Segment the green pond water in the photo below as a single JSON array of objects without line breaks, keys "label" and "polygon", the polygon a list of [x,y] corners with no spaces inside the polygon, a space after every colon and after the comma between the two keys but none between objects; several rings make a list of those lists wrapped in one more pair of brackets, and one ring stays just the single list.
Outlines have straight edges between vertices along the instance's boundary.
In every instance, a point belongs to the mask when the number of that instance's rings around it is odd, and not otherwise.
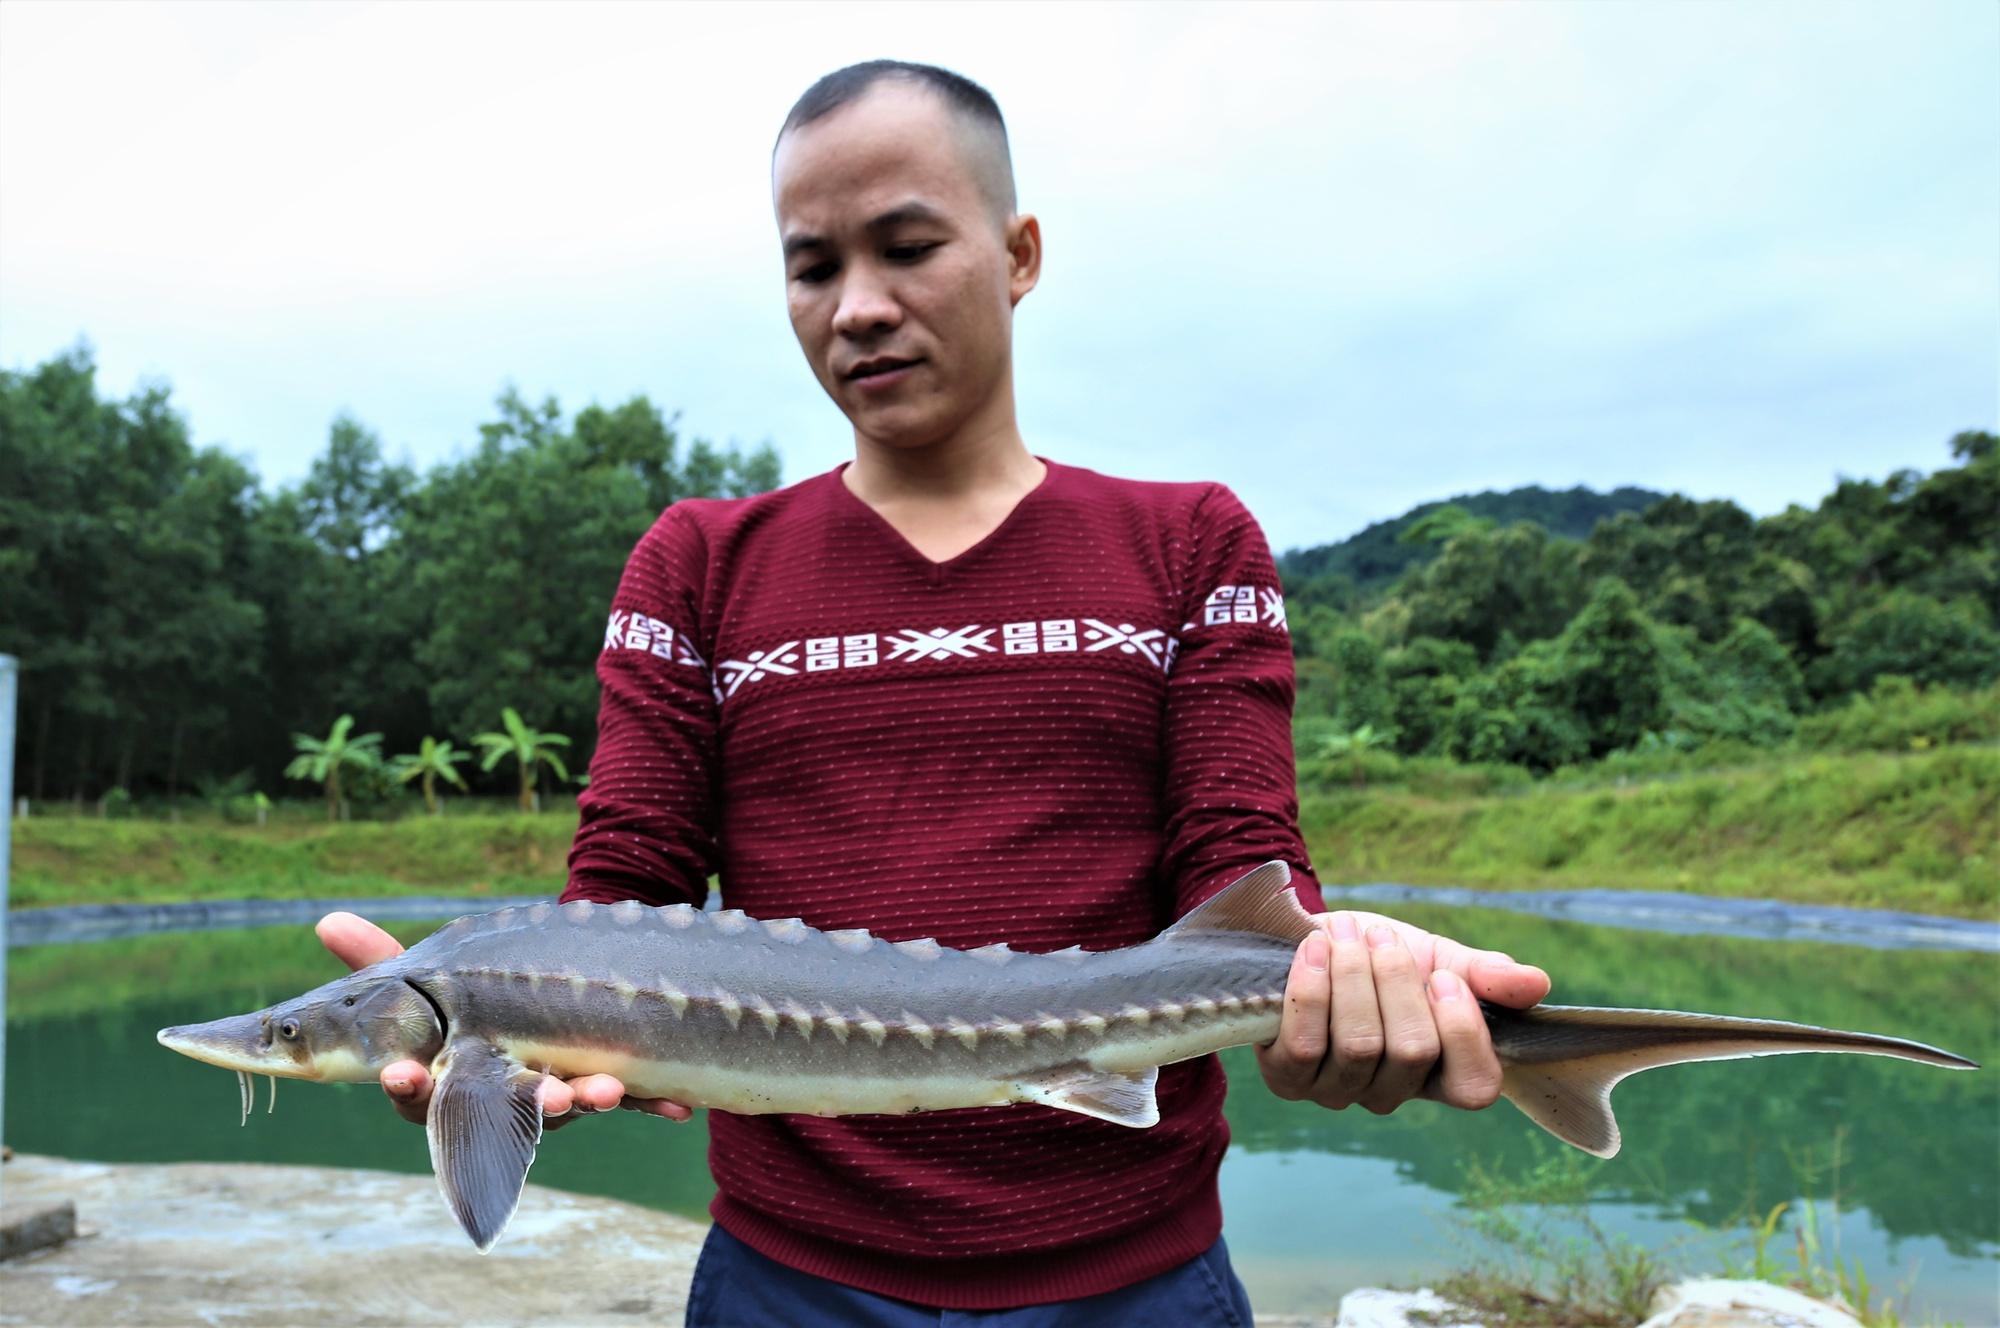
[{"label": "green pond water", "polygon": [[[1864,1266],[1876,1288],[1906,1288],[1905,1317],[2000,1325],[2000,1069],[1961,1074],[1871,1057],[1790,1056],[1664,1069],[1626,1082],[1615,1096],[1626,1148],[1614,1161],[1587,1160],[1593,1219],[1605,1229],[1661,1250],[1669,1264],[1708,1273],[1749,1251],[1741,1216],[1802,1195],[1800,1175],[1841,1146],[1838,1220],[1826,1204],[1832,1176],[1814,1181],[1824,1239]],[[159,1048],[155,1029],[231,1014],[292,996],[338,972],[305,927],[173,935],[17,950],[8,958],[7,1139],[17,1150],[104,1161],[243,1161],[429,1170],[423,1133],[392,1116],[374,1087],[284,1084],[275,1116],[264,1115],[264,1086],[248,1128],[239,1128],[235,1079]],[[1232,1144],[1222,1170],[1227,1239],[1260,1311],[1326,1310],[1355,1285],[1411,1284],[1492,1253],[1462,1226],[1469,1162],[1500,1174],[1523,1172],[1559,1150],[1507,1105],[1471,1114],[1417,1102],[1386,1118],[1277,1101],[1264,1088],[1246,1051],[1230,1052]],[[1564,1003],[1657,1006],[1760,1015],[1909,1036],[2000,1064],[2000,957],[1672,935],[1555,922],[1482,910],[1408,907],[1399,916],[1543,964]],[[616,1113],[551,1136],[533,1169],[535,1182],[703,1216],[709,1193],[705,1130]],[[395,926],[407,941],[431,927]]]}]

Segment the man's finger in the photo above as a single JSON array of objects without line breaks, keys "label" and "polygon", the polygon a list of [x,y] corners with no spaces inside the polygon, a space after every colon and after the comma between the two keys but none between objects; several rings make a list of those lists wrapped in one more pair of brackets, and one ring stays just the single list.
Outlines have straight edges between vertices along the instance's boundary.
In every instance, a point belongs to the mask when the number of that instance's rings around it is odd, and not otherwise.
[{"label": "man's finger", "polygon": [[683,1123],[692,1119],[693,1111],[690,1107],[668,1099],[658,1098],[640,1098],[627,1096],[621,1105],[627,1109]]},{"label": "man's finger", "polygon": [[543,1117],[544,1133],[556,1130],[581,1118],[585,1113],[577,1109],[576,1096],[570,1084],[554,1076],[545,1074],[538,1085],[537,1098]]},{"label": "man's finger", "polygon": [[1360,1100],[1363,1106],[1382,1115],[1418,1095],[1438,1058],[1440,1041],[1415,958],[1401,939],[1388,927],[1369,928],[1368,939],[1377,996],[1381,1009],[1383,1054],[1370,1087]]},{"label": "man's finger", "polygon": [[1359,920],[1350,912],[1338,911],[1328,918],[1332,933],[1332,1050],[1313,1089],[1313,1101],[1338,1110],[1357,1102],[1374,1079],[1384,1047],[1383,1027],[1369,951],[1359,932]]},{"label": "man's finger", "polygon": [[1308,1096],[1326,1053],[1331,990],[1328,975],[1330,948],[1324,934],[1316,929],[1297,948],[1287,982],[1280,1027],[1276,1040],[1256,1051],[1267,1084],[1278,1097],[1294,1101]]},{"label": "man's finger", "polygon": [[1499,1096],[1502,1068],[1493,1047],[1483,1014],[1462,981],[1453,972],[1441,969],[1432,974],[1427,986],[1434,1021],[1441,1046],[1438,1068],[1422,1095],[1456,1107],[1475,1110],[1490,1106]]},{"label": "man's finger", "polygon": [[349,912],[335,912],[325,915],[316,925],[316,933],[326,947],[338,958],[352,969],[359,969],[402,953],[404,948],[395,938],[374,923]]},{"label": "man's finger", "polygon": [[623,1082],[609,1074],[591,1074],[577,1077],[568,1081],[567,1086],[574,1096],[575,1109],[585,1112],[599,1112],[613,1110],[620,1105],[625,1095]]},{"label": "man's finger", "polygon": [[1539,967],[1518,963],[1505,954],[1488,951],[1478,953],[1462,975],[1474,997],[1519,1009],[1531,1007],[1547,997],[1552,986],[1550,976]]},{"label": "man's finger", "polygon": [[422,1124],[426,1122],[432,1084],[426,1068],[416,1060],[401,1060],[384,1067],[380,1077],[383,1088],[399,1115],[413,1123]]}]

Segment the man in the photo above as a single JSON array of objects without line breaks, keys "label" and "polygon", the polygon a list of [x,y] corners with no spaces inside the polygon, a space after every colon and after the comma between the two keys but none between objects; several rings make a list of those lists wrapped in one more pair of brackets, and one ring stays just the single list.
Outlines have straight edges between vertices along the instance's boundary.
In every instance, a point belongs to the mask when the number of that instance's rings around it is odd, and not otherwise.
[{"label": "man", "polygon": [[[822,78],[791,111],[773,153],[773,189],[791,321],[811,370],[854,427],[854,462],[770,495],[676,503],[635,548],[618,591],[601,663],[600,735],[564,898],[699,902],[714,871],[734,908],[958,946],[1107,947],[1140,942],[1260,861],[1286,859],[1314,913],[1321,905],[1298,831],[1289,728],[1293,673],[1275,570],[1255,521],[1221,485],[1123,482],[1035,457],[1014,421],[1012,310],[1037,284],[1043,252],[1038,219],[1017,212],[1003,121],[982,88],[932,67],[871,61]],[[1021,1309],[1014,1323],[1247,1323],[1248,1306],[1222,1247],[1214,1176],[1227,1139],[1219,1064],[1211,1056],[1161,1072],[1161,1124],[1144,1131],[1032,1107],[838,1119],[714,1114],[715,1223],[689,1298],[693,1324],[940,1323],[949,1312]],[[1266,1082],[1282,1097],[1386,1112],[1417,1095],[1477,1109],[1496,1099],[1500,1074],[1475,997],[1526,1007],[1547,993],[1543,972],[1371,914],[1333,912],[1294,956],[1279,1038],[1257,1053]],[[626,1101],[615,1078],[546,1082],[543,1110],[554,1119],[621,1105],[684,1120],[678,1103]],[[359,920],[334,914],[321,935],[350,964],[393,954],[394,942]],[[420,1121],[429,1086],[423,1067],[406,1061],[382,1075],[399,1111]]]}]

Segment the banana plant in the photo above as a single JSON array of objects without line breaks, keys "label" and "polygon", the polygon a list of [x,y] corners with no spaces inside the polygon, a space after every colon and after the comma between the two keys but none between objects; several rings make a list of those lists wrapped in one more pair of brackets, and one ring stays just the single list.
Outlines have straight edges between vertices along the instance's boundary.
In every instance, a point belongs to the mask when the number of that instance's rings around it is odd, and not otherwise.
[{"label": "banana plant", "polygon": [[341,791],[341,776],[344,768],[361,772],[379,768],[382,762],[380,747],[383,736],[380,732],[349,737],[354,721],[352,714],[342,714],[335,722],[329,736],[322,740],[301,732],[293,735],[293,747],[300,753],[284,770],[285,777],[321,783],[326,795],[329,820],[346,819],[346,803]]},{"label": "banana plant", "polygon": [[1372,724],[1364,723],[1350,732],[1332,734],[1325,739],[1321,749],[1324,756],[1334,759],[1345,757],[1349,760],[1353,785],[1358,789],[1364,784],[1363,758],[1366,752],[1386,747],[1390,738],[1386,732],[1376,730]]},{"label": "banana plant", "polygon": [[563,761],[554,749],[570,746],[570,739],[561,735],[540,732],[526,725],[513,707],[502,707],[504,732],[491,731],[475,735],[474,743],[484,750],[480,769],[491,772],[501,760],[511,756],[516,760],[519,772],[519,806],[525,813],[539,810],[538,778],[540,765],[547,763],[559,779],[568,780],[569,776]]},{"label": "banana plant", "polygon": [[420,780],[421,791],[428,811],[432,816],[441,815],[441,803],[436,791],[436,782],[442,779],[464,791],[469,787],[455,766],[472,758],[470,753],[456,750],[449,739],[441,741],[427,735],[422,739],[418,753],[398,755],[390,762],[389,773],[398,784],[406,784],[413,780]]}]

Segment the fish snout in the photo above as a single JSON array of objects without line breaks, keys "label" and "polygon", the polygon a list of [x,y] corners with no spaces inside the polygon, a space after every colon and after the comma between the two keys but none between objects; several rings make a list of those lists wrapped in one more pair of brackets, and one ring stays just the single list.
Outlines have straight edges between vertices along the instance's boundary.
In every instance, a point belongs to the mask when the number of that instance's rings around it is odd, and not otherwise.
[{"label": "fish snout", "polygon": [[288,1077],[305,1077],[293,1051],[274,1040],[268,1013],[258,1012],[197,1024],[167,1027],[155,1034],[160,1044],[192,1059],[233,1071]]}]

